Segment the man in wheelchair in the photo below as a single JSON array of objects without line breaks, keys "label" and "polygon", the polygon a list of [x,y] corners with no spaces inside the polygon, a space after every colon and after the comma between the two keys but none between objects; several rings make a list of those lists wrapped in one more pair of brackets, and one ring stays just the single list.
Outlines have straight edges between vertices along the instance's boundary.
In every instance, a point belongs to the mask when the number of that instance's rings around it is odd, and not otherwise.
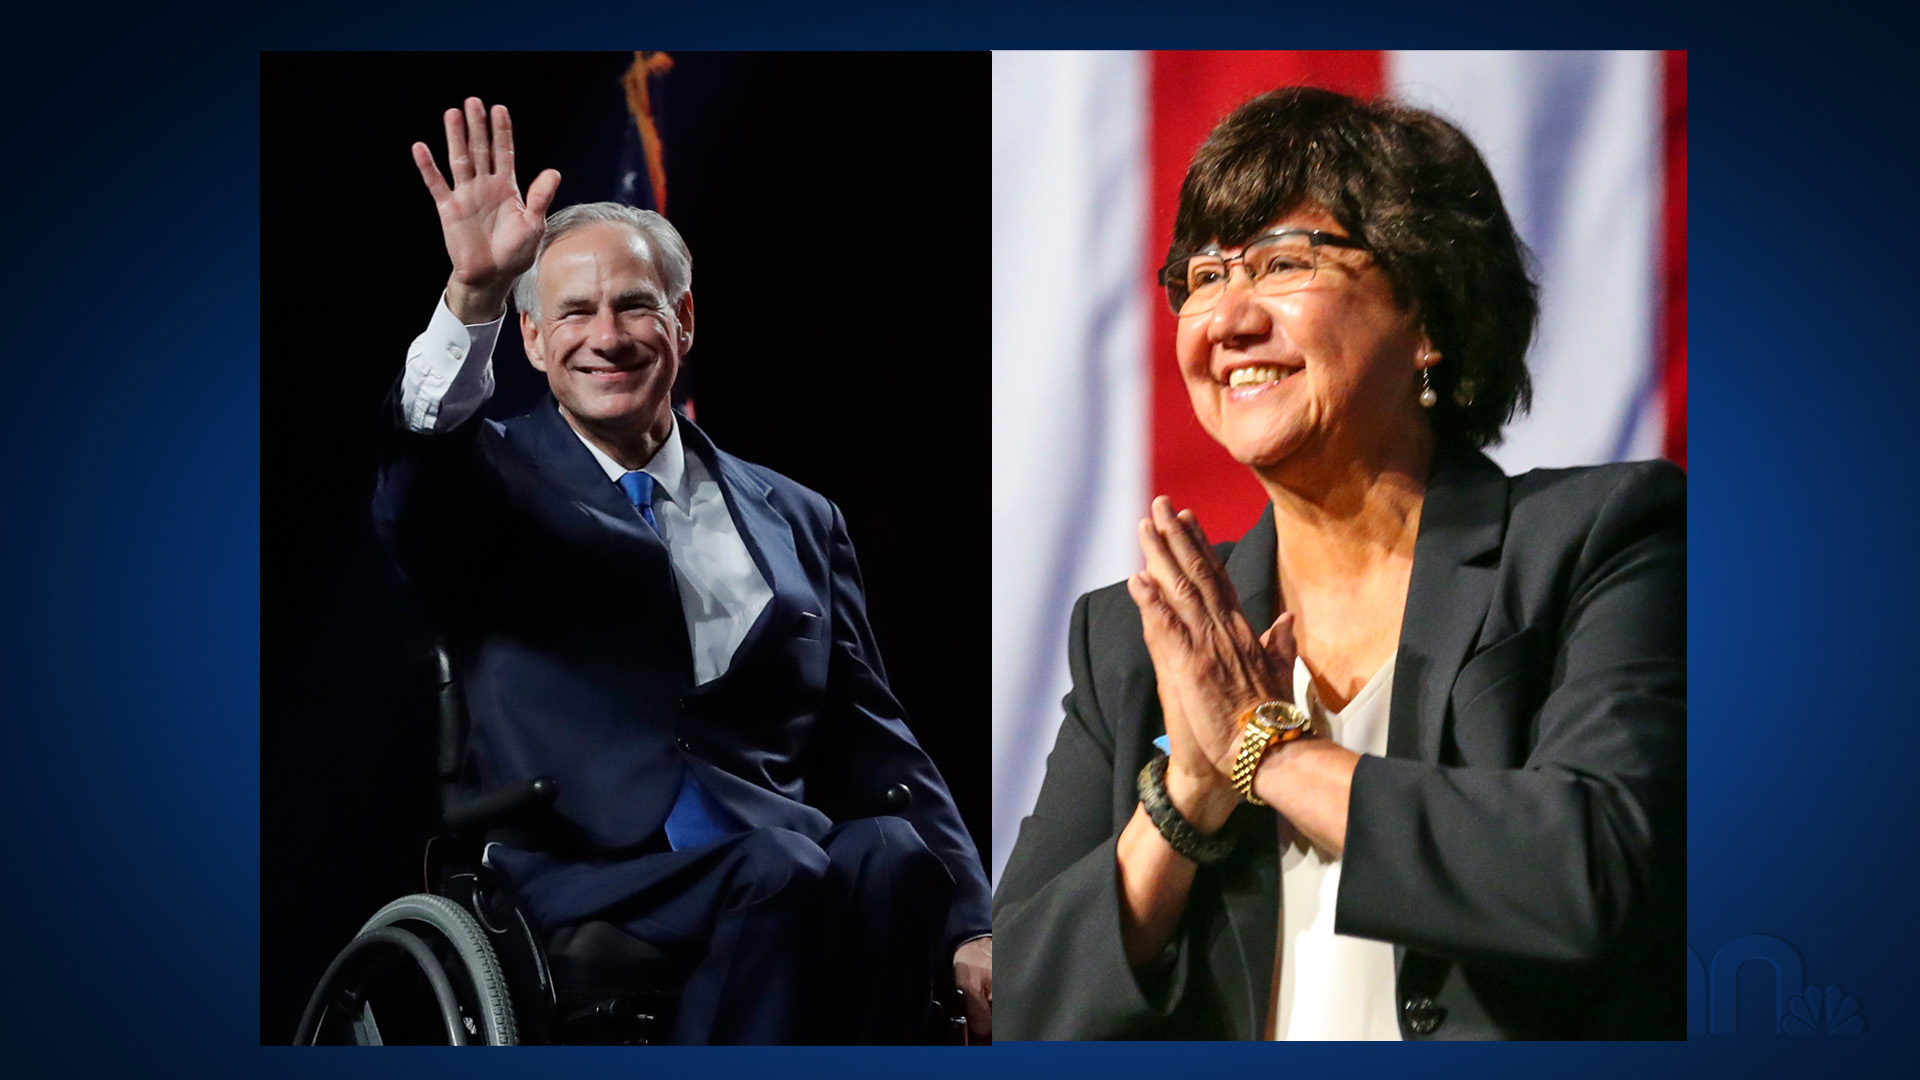
[{"label": "man in wheelchair", "polygon": [[[991,949],[988,882],[943,780],[902,721],[867,621],[859,569],[839,510],[819,494],[720,450],[671,403],[671,386],[695,332],[690,254],[664,217],[610,202],[572,206],[547,217],[561,178],[547,169],[520,196],[508,110],[471,98],[445,115],[451,183],[422,142],[412,154],[437,207],[453,272],[427,329],[410,347],[375,499],[375,518],[394,559],[445,620],[470,723],[465,761],[482,793],[537,789],[553,799],[544,815],[489,834],[484,862],[508,881],[548,946],[568,952],[589,936],[620,933],[678,962],[686,974],[672,1028],[675,1042],[893,1042],[918,1038],[933,968],[951,963],[974,1035],[990,1033]],[[490,357],[512,294],[528,359],[546,376],[550,395],[529,414],[499,423],[479,415],[494,388]],[[804,273],[791,250],[767,274]]]}]

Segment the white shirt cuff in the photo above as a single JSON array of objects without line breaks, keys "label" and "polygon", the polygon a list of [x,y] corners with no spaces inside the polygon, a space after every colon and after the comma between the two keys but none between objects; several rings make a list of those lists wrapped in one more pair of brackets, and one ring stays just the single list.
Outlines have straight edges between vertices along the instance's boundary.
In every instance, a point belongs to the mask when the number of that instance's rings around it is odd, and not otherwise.
[{"label": "white shirt cuff", "polygon": [[418,432],[441,432],[450,430],[479,413],[495,389],[490,357],[505,319],[505,312],[490,323],[465,325],[449,310],[443,293],[426,330],[410,344],[401,384],[400,408],[408,429]]}]

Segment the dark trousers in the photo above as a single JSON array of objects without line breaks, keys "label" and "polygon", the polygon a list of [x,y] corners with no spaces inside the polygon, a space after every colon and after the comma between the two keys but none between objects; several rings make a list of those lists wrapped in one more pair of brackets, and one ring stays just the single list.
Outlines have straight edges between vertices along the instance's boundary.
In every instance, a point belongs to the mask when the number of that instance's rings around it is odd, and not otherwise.
[{"label": "dark trousers", "polygon": [[[891,1043],[917,1041],[922,1031],[934,965],[947,960],[938,954],[953,887],[951,876],[910,825],[897,817],[852,820],[830,830],[818,843],[792,830],[760,827],[702,848],[647,854],[624,864],[622,899],[591,918],[612,923],[690,967],[674,1029],[677,1043]],[[562,871],[532,886],[525,897],[539,920],[541,887],[567,875]]]}]

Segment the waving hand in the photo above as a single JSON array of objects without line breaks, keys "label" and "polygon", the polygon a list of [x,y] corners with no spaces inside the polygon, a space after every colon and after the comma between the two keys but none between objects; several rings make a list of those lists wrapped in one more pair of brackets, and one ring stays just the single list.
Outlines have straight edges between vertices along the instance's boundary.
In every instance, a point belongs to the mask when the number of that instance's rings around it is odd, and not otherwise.
[{"label": "waving hand", "polygon": [[560,178],[558,171],[546,169],[530,185],[523,203],[515,174],[513,133],[508,109],[496,103],[489,114],[479,98],[468,97],[463,109],[449,109],[443,116],[453,183],[450,187],[425,143],[412,144],[413,159],[436,205],[453,269],[448,286],[448,307],[466,323],[487,322],[499,316],[514,278],[532,266]]}]

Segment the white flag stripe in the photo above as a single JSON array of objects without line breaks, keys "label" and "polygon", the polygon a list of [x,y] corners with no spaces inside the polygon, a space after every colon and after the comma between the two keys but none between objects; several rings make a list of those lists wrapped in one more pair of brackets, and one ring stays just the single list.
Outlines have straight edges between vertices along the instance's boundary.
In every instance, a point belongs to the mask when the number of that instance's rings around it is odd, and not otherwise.
[{"label": "white flag stripe", "polygon": [[1534,411],[1506,428],[1506,441],[1490,453],[1510,473],[1537,467],[1588,464],[1620,457],[1651,457],[1659,454],[1661,426],[1648,401],[1657,387],[1656,303],[1661,156],[1661,55],[1656,52],[1554,53],[1408,52],[1387,54],[1387,76],[1391,94],[1452,119],[1472,138],[1489,163],[1517,228],[1537,259],[1542,288],[1541,330],[1528,360],[1535,387]]},{"label": "white flag stripe", "polygon": [[1137,567],[1133,527],[1146,500],[1145,276],[1144,81],[1140,54],[1133,53],[996,53],[993,58],[993,635],[994,810],[992,870],[995,880],[1034,797],[1061,717],[1060,702],[1068,688],[1064,647],[1071,606],[1079,594],[1123,578]]}]

